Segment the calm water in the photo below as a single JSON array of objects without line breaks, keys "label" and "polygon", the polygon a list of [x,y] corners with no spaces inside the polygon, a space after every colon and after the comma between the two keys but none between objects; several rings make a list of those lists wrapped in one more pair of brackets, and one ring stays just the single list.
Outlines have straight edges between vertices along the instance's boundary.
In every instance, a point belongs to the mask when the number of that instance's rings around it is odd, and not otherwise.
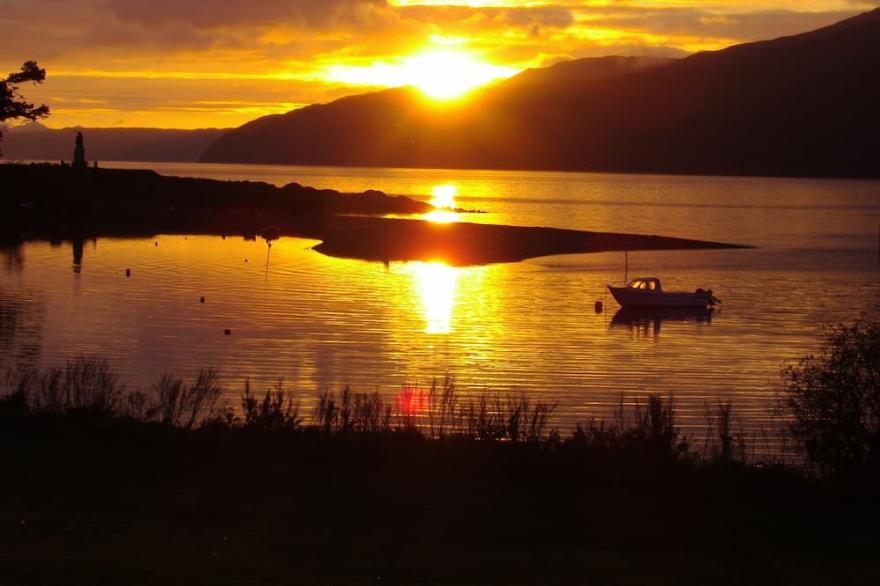
[{"label": "calm water", "polygon": [[[707,402],[732,398],[750,427],[767,425],[782,366],[817,348],[823,324],[853,318],[876,307],[879,299],[878,230],[880,223],[880,182],[516,172],[329,168],[177,164],[115,164],[127,167],[150,167],[169,174],[299,183],[348,191],[376,189],[488,211],[458,220],[658,234],[752,244],[755,250],[643,253],[629,254],[629,275],[659,275],[667,288],[712,287],[724,302],[713,316],[621,319],[603,285],[624,280],[623,253],[549,257],[518,263],[453,269],[438,263],[374,263],[328,258],[310,250],[315,241],[284,238],[272,245],[237,238],[162,236],[146,240],[101,240],[84,244],[80,263],[73,244],[32,243],[4,255],[0,272],[0,367],[20,362],[55,364],[78,352],[106,355],[131,385],[147,386],[165,371],[191,377],[201,366],[219,367],[232,397],[246,376],[264,386],[280,377],[308,394],[349,384],[356,389],[396,393],[404,383],[427,385],[434,378],[452,372],[463,390],[526,391],[560,401],[555,421],[564,429],[588,413],[602,412],[624,392],[630,399],[651,392],[674,393],[683,417],[696,426]],[[606,300],[606,312],[596,315],[594,301]]]}]

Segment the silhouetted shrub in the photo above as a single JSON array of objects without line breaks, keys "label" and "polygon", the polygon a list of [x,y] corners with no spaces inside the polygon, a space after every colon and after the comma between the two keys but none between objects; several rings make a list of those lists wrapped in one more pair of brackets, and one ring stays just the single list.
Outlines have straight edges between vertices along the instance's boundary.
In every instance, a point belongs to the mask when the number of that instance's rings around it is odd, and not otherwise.
[{"label": "silhouetted shrub", "polygon": [[676,420],[675,408],[673,399],[653,394],[648,396],[647,404],[637,400],[631,407],[631,420],[627,415],[623,395],[619,400],[618,405],[610,420],[593,418],[585,424],[578,424],[569,439],[569,444],[575,448],[599,451],[616,450],[639,450],[676,458],[690,450],[687,438],[681,435]]},{"label": "silhouetted shrub", "polygon": [[381,396],[377,391],[372,393],[358,393],[353,396],[352,413],[351,422],[349,427],[352,431],[371,433],[386,432],[391,429],[391,405],[385,405]]},{"label": "silhouetted shrub", "polygon": [[19,413],[79,415],[93,417],[126,418],[146,423],[155,422],[182,429],[190,430],[217,416],[217,404],[222,392],[219,375],[214,369],[203,369],[190,384],[168,374],[162,376],[151,388],[149,393],[127,390],[118,380],[118,375],[105,359],[94,356],[79,356],[60,367],[51,367],[41,370],[30,367],[23,367],[7,370],[0,389],[0,407],[8,414],[14,407]]},{"label": "silhouetted shrub", "polygon": [[33,387],[38,377],[37,371],[30,367],[20,367],[7,370],[3,379],[3,387],[0,393],[0,415],[7,416],[25,414],[29,408],[29,399]]},{"label": "silhouetted shrub", "polygon": [[335,395],[329,391],[325,391],[320,396],[314,414],[314,420],[316,425],[323,433],[328,434],[337,430],[339,415],[339,410],[336,404]]},{"label": "silhouetted shrub", "polygon": [[484,392],[475,398],[471,398],[464,403],[459,411],[462,422],[455,426],[461,429],[466,436],[484,441],[536,442],[545,437],[549,420],[557,404],[539,400],[534,401],[524,394],[518,395],[503,395]]},{"label": "silhouetted shrub", "polygon": [[728,400],[718,402],[713,410],[707,406],[705,416],[707,424],[706,441],[703,452],[707,456],[722,464],[728,464],[734,462],[746,462],[747,443],[742,430],[734,431],[733,403]]},{"label": "silhouetted shrub", "polygon": [[646,407],[639,402],[636,403],[634,411],[635,417],[635,426],[633,430],[636,440],[664,451],[673,451],[679,448],[679,431],[675,421],[674,407],[672,399],[665,400],[658,395],[649,395]]},{"label": "silhouetted shrub", "polygon": [[245,384],[245,388],[241,397],[242,419],[243,426],[248,429],[270,431],[291,431],[299,428],[302,421],[299,415],[299,400],[295,401],[292,395],[285,390],[283,380],[278,381],[274,390],[269,388],[261,401],[251,393],[249,379]]},{"label": "silhouetted shrub", "polygon": [[791,418],[790,431],[803,449],[809,461],[821,471],[830,472],[877,464],[880,453],[880,323],[863,319],[850,326],[840,325],[831,328],[818,354],[803,357],[797,366],[788,367],[783,373],[787,386],[782,402],[785,411]]},{"label": "silhouetted shrub", "polygon": [[94,416],[114,416],[122,402],[125,391],[124,386],[118,382],[118,375],[105,359],[95,356],[79,356],[72,360],[68,360],[64,367],[53,367],[41,372],[34,371],[27,389],[28,405],[36,411]]},{"label": "silhouetted shrub", "polygon": [[[152,397],[147,399],[146,411],[141,418],[188,430],[192,429],[214,415],[218,400],[222,393],[219,374],[215,369],[202,369],[191,385],[185,384],[183,380],[166,373],[152,386]],[[129,406],[138,402],[137,392],[128,395]]]},{"label": "silhouetted shrub", "polygon": [[[333,392],[325,392],[321,394],[314,415],[314,423],[323,433],[340,433],[355,432],[368,433],[389,432],[393,429],[392,421],[393,417],[392,408],[378,392],[366,393],[355,393],[347,385],[338,400]],[[409,415],[405,413],[397,413],[397,423],[399,428],[406,428],[414,424],[414,420],[408,419]],[[408,391],[404,389],[404,394]]]}]

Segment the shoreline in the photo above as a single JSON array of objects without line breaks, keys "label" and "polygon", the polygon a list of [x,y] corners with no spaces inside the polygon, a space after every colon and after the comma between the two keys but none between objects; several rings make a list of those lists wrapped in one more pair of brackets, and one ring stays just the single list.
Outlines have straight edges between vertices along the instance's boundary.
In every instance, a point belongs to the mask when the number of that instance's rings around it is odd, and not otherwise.
[{"label": "shoreline", "polygon": [[260,236],[270,239],[280,236],[306,237],[322,241],[315,249],[327,255],[374,261],[443,260],[455,266],[517,261],[547,255],[632,250],[682,250],[750,248],[743,245],[669,237],[457,222],[445,224],[419,220],[380,217],[387,214],[406,215],[423,214],[436,209],[432,205],[403,196],[392,196],[376,191],[345,195],[334,190],[320,190],[292,183],[280,188],[263,182],[210,180],[163,176],[148,170],[75,169],[53,165],[5,165],[0,165],[0,183],[7,187],[0,201],[0,241],[11,243],[32,240],[63,240],[116,236],[152,237],[155,233]]}]

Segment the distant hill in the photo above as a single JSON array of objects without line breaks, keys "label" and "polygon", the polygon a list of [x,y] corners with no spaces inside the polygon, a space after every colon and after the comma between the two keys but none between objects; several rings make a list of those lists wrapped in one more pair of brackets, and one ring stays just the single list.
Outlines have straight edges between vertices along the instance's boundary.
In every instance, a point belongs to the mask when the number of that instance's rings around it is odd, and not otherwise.
[{"label": "distant hill", "polygon": [[437,105],[406,88],[354,96],[284,114],[260,118],[220,137],[201,157],[202,161],[224,162],[468,168],[587,170],[601,171],[809,176],[880,176],[880,107],[880,8],[811,33],[732,47],[625,72],[626,65],[606,63],[608,75],[586,74],[602,70],[596,63],[574,62],[539,72],[525,72],[521,77],[485,90],[460,104]]},{"label": "distant hill", "polygon": [[89,161],[178,161],[183,162],[196,161],[209,145],[216,141],[226,130],[213,129],[197,130],[177,130],[138,128],[69,128],[57,130],[50,129],[38,124],[29,124],[8,129],[4,132],[2,145],[3,158],[7,160],[71,160],[76,132],[82,130],[85,140],[86,156]]}]

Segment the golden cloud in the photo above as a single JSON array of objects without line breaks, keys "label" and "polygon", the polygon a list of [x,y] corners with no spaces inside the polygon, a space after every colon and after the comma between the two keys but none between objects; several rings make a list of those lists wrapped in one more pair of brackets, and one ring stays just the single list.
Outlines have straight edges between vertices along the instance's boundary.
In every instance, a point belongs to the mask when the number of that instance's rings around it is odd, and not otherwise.
[{"label": "golden cloud", "polygon": [[[414,56],[452,48],[485,63],[488,71],[512,71],[571,58],[612,54],[675,55],[809,30],[839,20],[876,3],[847,0],[717,0],[708,2],[595,0],[582,2],[475,0],[438,1],[428,0],[255,0],[243,1],[165,0],[0,0],[0,66],[12,72],[26,59],[37,59],[49,72],[45,85],[25,89],[27,97],[53,106],[52,126],[83,125],[136,125],[190,127],[234,126],[258,116],[401,81],[399,77],[370,75],[385,65],[402,64]],[[346,78],[340,71],[357,72]]]}]

